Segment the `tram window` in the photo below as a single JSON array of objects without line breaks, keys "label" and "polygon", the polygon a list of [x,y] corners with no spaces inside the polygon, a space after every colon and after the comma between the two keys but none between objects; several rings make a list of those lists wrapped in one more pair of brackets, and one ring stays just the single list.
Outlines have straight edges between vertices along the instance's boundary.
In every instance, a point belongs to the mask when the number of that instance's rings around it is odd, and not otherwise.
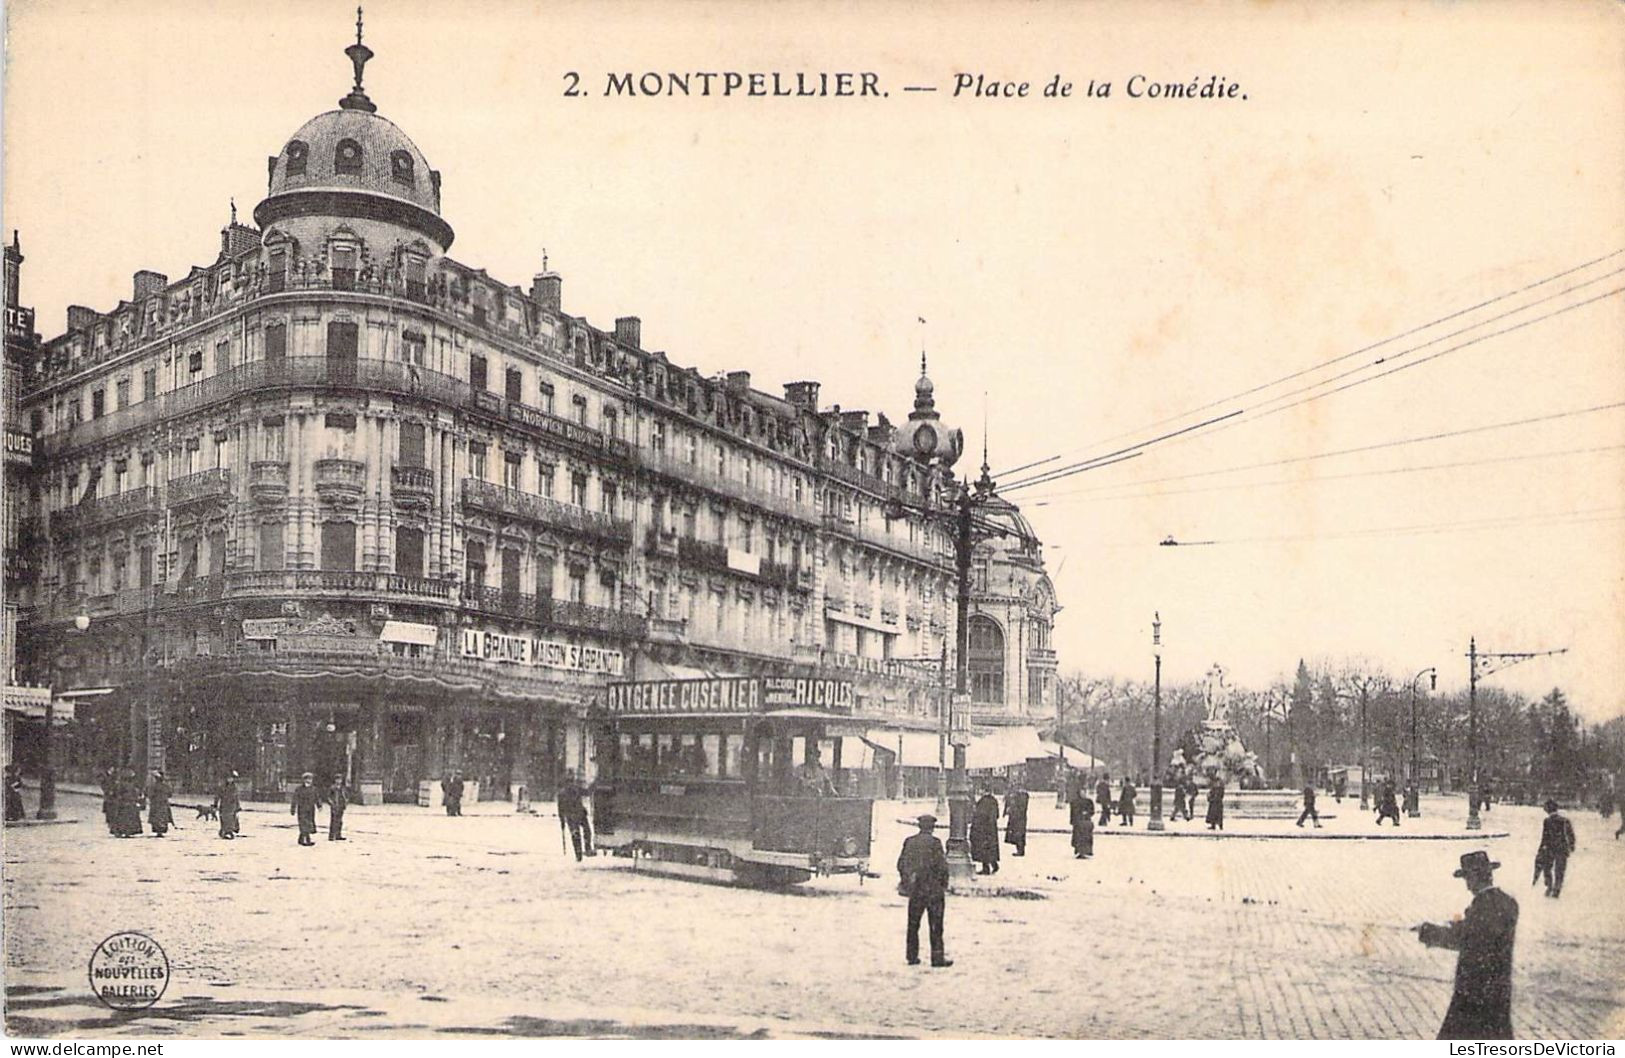
[{"label": "tram window", "polygon": [[637,770],[634,761],[634,749],[633,736],[628,733],[621,733],[618,739],[618,759],[619,769],[622,774],[633,774]]},{"label": "tram window", "polygon": [[670,734],[661,734],[656,737],[655,773],[661,776],[665,776],[677,773],[675,737]]},{"label": "tram window", "polygon": [[806,760],[807,739],[803,736],[794,736],[791,741],[790,763],[792,767],[799,765]]},{"label": "tram window", "polygon": [[708,734],[701,737],[701,751],[703,755],[703,774],[712,777],[719,777],[721,761],[720,746],[722,736],[715,734]]},{"label": "tram window", "polygon": [[743,775],[742,761],[743,757],[744,738],[743,734],[727,734],[723,742],[722,773],[728,777],[739,778]]},{"label": "tram window", "polygon": [[654,771],[654,743],[652,734],[644,733],[637,736],[637,742],[634,748],[635,770],[638,775],[651,775]]}]

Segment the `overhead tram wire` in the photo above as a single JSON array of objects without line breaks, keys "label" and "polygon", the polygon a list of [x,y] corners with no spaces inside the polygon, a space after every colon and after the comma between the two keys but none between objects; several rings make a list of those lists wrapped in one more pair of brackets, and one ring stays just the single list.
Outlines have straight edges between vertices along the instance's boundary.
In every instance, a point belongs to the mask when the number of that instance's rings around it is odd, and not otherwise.
[{"label": "overhead tram wire", "polygon": [[1053,507],[1076,503],[1101,502],[1200,494],[1279,486],[1310,485],[1334,481],[1503,464],[1580,455],[1625,452],[1625,443],[1590,447],[1547,451],[1458,461],[1350,472],[1305,479],[1276,479],[1252,482],[1238,482],[1178,490],[1079,496],[1037,501],[1033,507]]},{"label": "overhead tram wire", "polygon": [[1024,499],[1048,499],[1206,477],[1282,466],[1427,442],[1564,419],[1582,415],[1625,408],[1625,400],[1611,403],[1495,423],[1392,440],[1353,447],[1234,466],[1113,484],[1087,487],[1054,493],[1030,495]]},{"label": "overhead tram wire", "polygon": [[[1189,435],[1193,431],[1250,411],[1252,415],[1241,421],[1218,427],[1208,433],[1217,433],[1237,426],[1251,423],[1289,409],[1346,391],[1409,368],[1415,367],[1496,337],[1505,335],[1625,292],[1625,285],[1548,312],[1541,315],[1483,335],[1478,335],[1417,360],[1397,365],[1374,375],[1354,380],[1322,393],[1313,393],[1291,403],[1264,410],[1243,408],[1224,416],[1121,450],[1128,451],[1145,448],[1183,434]],[[1334,378],[1264,402],[1266,406],[1278,400],[1304,393],[1410,353],[1444,339],[1435,339],[1391,357],[1385,357],[1373,364],[1347,372]],[[1036,484],[1047,483],[1070,475],[1060,469],[1048,475],[1040,475],[1005,487],[1006,491]],[[1519,308],[1502,315],[1510,315],[1523,309]],[[1465,330],[1475,329],[1483,324],[1478,324]],[[1625,272],[1624,268],[1617,271]]]},{"label": "overhead tram wire", "polygon": [[[1378,527],[1344,532],[1210,539],[1192,542],[1204,545],[1264,544],[1335,540],[1382,536],[1425,535],[1454,531],[1471,531],[1519,527],[1593,524],[1625,519],[1625,507],[1610,507],[1455,522],[1429,523],[1407,526]],[[1187,546],[1176,541],[1172,546]]]},{"label": "overhead tram wire", "polygon": [[1000,487],[1005,491],[1045,483],[1086,470],[1095,469],[1141,455],[1136,449],[1143,449],[1153,444],[1185,434],[1242,414],[1245,409],[1239,409],[1163,435],[1139,444],[1051,471],[1042,472]]},{"label": "overhead tram wire", "polygon": [[[1518,288],[1498,295],[1359,348],[1177,414],[1161,419],[1139,428],[1119,433],[1068,451],[1075,453],[1165,425],[1206,411],[1230,401],[1242,399],[1349,359],[1375,350],[1502,301],[1553,282],[1624,254],[1625,247],[1545,277]],[[994,476],[1005,476],[1053,461],[1068,453],[1059,453],[1043,459],[1001,471]],[[1470,330],[1543,302],[1536,301],[1480,322],[1466,329]]]}]

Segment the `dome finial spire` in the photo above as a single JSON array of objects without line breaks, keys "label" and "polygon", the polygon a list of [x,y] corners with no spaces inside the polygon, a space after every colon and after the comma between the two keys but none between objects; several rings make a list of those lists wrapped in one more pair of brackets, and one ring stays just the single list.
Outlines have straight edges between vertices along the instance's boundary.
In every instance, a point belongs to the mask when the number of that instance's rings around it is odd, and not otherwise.
[{"label": "dome finial spire", "polygon": [[365,64],[375,55],[363,42],[363,9],[358,5],[356,25],[357,33],[355,43],[345,49],[345,54],[351,59],[354,69],[355,83],[349,94],[339,101],[339,106],[344,109],[362,110],[371,113],[376,112],[376,106],[372,103],[363,90],[363,75]]}]

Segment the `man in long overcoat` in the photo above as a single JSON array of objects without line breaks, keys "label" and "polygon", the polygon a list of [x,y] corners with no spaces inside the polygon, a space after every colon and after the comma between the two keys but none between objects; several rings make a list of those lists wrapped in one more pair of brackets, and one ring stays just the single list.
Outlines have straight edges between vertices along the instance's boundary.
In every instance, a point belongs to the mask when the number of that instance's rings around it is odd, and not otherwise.
[{"label": "man in long overcoat", "polygon": [[937,820],[932,814],[918,816],[919,833],[905,839],[897,865],[900,878],[899,893],[908,899],[906,957],[909,965],[919,964],[919,928],[922,916],[928,918],[932,967],[951,967],[952,961],[946,958],[944,944],[945,898],[949,882],[949,870],[944,848],[933,833]]},{"label": "man in long overcoat", "polygon": [[143,803],[142,787],[133,769],[125,768],[122,773],[115,788],[115,834],[121,837],[133,837],[139,835],[143,829],[141,814]]},{"label": "man in long overcoat", "polygon": [[1186,819],[1190,819],[1189,810],[1186,800],[1186,789],[1183,779],[1177,777],[1172,783],[1173,801],[1171,813],[1168,817],[1170,821],[1176,820],[1183,814]]},{"label": "man in long overcoat", "polygon": [[316,818],[317,806],[321,798],[319,793],[314,786],[314,777],[312,773],[307,772],[302,775],[301,783],[293,792],[289,812],[297,817],[299,836],[298,844],[302,846],[314,846],[313,836],[317,829]]},{"label": "man in long overcoat", "polygon": [[155,837],[163,837],[174,821],[169,801],[171,791],[163,772],[158,770],[153,773],[154,777],[148,791],[148,821]]},{"label": "man in long overcoat", "polygon": [[584,791],[577,781],[573,770],[566,772],[566,778],[557,796],[557,809],[562,824],[568,827],[576,859],[579,863],[585,855],[594,855],[591,824],[584,798]]},{"label": "man in long overcoat", "polygon": [[1130,781],[1129,777],[1125,775],[1122,780],[1118,802],[1119,825],[1133,826],[1137,793],[1137,789]]},{"label": "man in long overcoat", "polygon": [[1400,812],[1396,794],[1396,787],[1394,782],[1391,778],[1384,781],[1379,790],[1378,803],[1377,826],[1386,818],[1391,818],[1396,828],[1400,825]]},{"label": "man in long overcoat", "polygon": [[1093,857],[1093,840],[1095,823],[1093,818],[1094,804],[1080,788],[1075,791],[1069,804],[1071,831],[1071,842],[1075,858],[1085,859]]},{"label": "man in long overcoat", "polygon": [[1535,859],[1535,881],[1544,879],[1546,885],[1545,896],[1555,898],[1560,896],[1565,876],[1567,859],[1576,847],[1575,835],[1571,822],[1560,813],[1558,802],[1549,799],[1545,804],[1547,816],[1543,823],[1542,837]]},{"label": "man in long overcoat", "polygon": [[343,836],[343,821],[348,802],[347,794],[342,777],[335,777],[326,798],[330,809],[328,841],[348,840]]},{"label": "man in long overcoat", "polygon": [[975,804],[969,830],[970,855],[981,867],[980,873],[986,875],[998,872],[1000,855],[998,829],[999,811],[997,800],[990,792],[984,792]]},{"label": "man in long overcoat", "polygon": [[461,802],[464,790],[464,784],[459,771],[453,770],[450,775],[442,779],[441,784],[445,811],[448,816],[461,816]]},{"label": "man in long overcoat", "polygon": [[1101,815],[1098,822],[1100,826],[1108,825],[1113,799],[1111,789],[1109,773],[1107,773],[1096,783],[1095,792],[1095,799],[1101,811]]},{"label": "man in long overcoat", "polygon": [[239,815],[241,806],[237,786],[238,772],[232,771],[221,782],[215,794],[214,806],[217,813],[219,838],[232,840],[240,831]]},{"label": "man in long overcoat", "polygon": [[103,798],[103,806],[104,818],[110,834],[117,835],[119,830],[116,823],[118,807],[118,774],[115,768],[108,767],[102,776],[100,782]]},{"label": "man in long overcoat", "polygon": [[1295,825],[1301,828],[1304,823],[1305,819],[1312,819],[1315,827],[1320,828],[1321,824],[1316,806],[1317,792],[1312,782],[1306,782],[1302,792],[1303,809]]},{"label": "man in long overcoat", "polygon": [[1024,857],[1027,837],[1027,823],[1029,795],[1025,789],[1019,786],[1007,794],[1004,812],[1007,821],[1005,829],[1005,842],[1015,847],[1015,856]]},{"label": "man in long overcoat", "polygon": [[1222,778],[1215,776],[1210,783],[1207,793],[1207,800],[1206,823],[1209,830],[1222,830],[1224,823],[1224,804],[1225,790]]},{"label": "man in long overcoat", "polygon": [[1458,950],[1453,997],[1437,1038],[1477,1040],[1514,1038],[1511,1020],[1511,977],[1515,934],[1519,911],[1517,901],[1494,886],[1493,871],[1501,865],[1490,860],[1486,852],[1476,851],[1462,855],[1455,876],[1463,879],[1473,898],[1462,919],[1444,926],[1428,923],[1415,927],[1423,945]]}]

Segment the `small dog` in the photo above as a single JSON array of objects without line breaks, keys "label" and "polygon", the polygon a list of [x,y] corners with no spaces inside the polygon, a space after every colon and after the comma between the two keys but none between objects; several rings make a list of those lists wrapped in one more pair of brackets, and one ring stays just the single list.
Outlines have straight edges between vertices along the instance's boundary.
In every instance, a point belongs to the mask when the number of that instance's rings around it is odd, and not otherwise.
[{"label": "small dog", "polygon": [[196,818],[200,820],[218,820],[218,810],[213,804],[205,804],[196,806]]}]

